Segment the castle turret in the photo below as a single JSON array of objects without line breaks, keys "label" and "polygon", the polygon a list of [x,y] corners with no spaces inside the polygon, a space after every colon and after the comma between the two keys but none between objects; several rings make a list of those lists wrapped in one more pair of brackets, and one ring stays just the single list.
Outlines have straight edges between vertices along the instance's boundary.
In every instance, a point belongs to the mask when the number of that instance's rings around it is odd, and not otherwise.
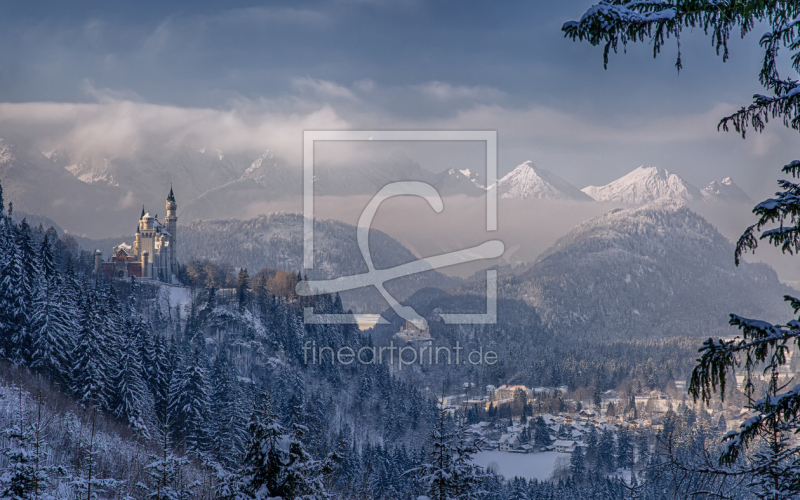
[{"label": "castle turret", "polygon": [[137,224],[137,227],[135,233],[135,237],[133,249],[133,255],[136,256],[140,254],[141,250],[141,238],[139,228],[140,230],[140,224]]},{"label": "castle turret", "polygon": [[101,274],[102,262],[102,254],[101,250],[97,249],[95,252],[94,257],[94,273],[99,276]]},{"label": "castle turret", "polygon": [[166,201],[167,216],[165,220],[166,222],[166,231],[170,234],[168,252],[166,263],[168,272],[165,278],[168,282],[171,281],[171,274],[178,274],[177,253],[177,206],[174,195],[172,185]]}]

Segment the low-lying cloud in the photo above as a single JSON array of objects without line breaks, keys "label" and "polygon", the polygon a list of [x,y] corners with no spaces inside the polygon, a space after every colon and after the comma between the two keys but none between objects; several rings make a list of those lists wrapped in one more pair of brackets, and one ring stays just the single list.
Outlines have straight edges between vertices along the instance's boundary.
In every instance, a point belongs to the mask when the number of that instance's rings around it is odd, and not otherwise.
[{"label": "low-lying cloud", "polygon": [[[498,130],[500,174],[529,159],[580,186],[605,184],[643,164],[664,166],[699,186],[730,175],[755,198],[773,191],[772,175],[778,175],[778,167],[787,162],[788,132],[774,126],[744,142],[734,134],[717,132],[718,119],[735,108],[721,102],[699,112],[646,119],[633,115],[628,119],[585,116],[537,104],[503,103],[503,92],[486,87],[460,87],[438,82],[389,88],[368,80],[345,84],[306,77],[294,79],[293,93],[274,99],[234,99],[224,108],[185,107],[148,103],[124,93],[92,89],[93,103],[28,102],[0,104],[0,133],[33,141],[44,152],[60,149],[81,158],[99,159],[132,156],[148,148],[174,147],[211,148],[227,153],[246,152],[256,154],[270,148],[290,165],[300,168],[303,129],[475,129]],[[392,108],[404,102],[446,107],[448,112],[411,118]],[[412,151],[406,154],[431,170],[456,167],[464,162],[456,154],[449,161],[440,155],[415,158]],[[345,163],[360,155],[357,146],[340,148],[337,161]],[[775,167],[766,178],[763,170],[752,169],[758,164]]]}]

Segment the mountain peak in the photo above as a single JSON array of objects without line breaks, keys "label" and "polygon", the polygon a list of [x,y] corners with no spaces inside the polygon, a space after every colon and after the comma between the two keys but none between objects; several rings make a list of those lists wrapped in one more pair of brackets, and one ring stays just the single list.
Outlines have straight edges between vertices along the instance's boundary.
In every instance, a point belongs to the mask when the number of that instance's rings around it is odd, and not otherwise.
[{"label": "mountain peak", "polygon": [[706,187],[702,191],[704,198],[709,201],[719,201],[729,203],[745,203],[752,202],[751,198],[737,185],[733,181],[731,177],[726,177],[720,181],[713,181]]},{"label": "mountain peak", "polygon": [[520,275],[501,279],[497,290],[500,297],[519,298],[535,308],[545,324],[565,332],[589,332],[594,337],[662,338],[675,332],[698,333],[707,337],[729,331],[728,315],[731,310],[750,316],[783,314],[771,298],[781,294],[782,286],[773,270],[763,264],[744,263],[737,268],[730,257],[734,247],[714,226],[678,199],[662,198],[641,206],[616,209],[582,223],[560,238]]},{"label": "mountain peak", "polygon": [[528,160],[519,165],[498,181],[498,193],[501,198],[516,198],[525,199],[529,198],[550,199],[569,199],[587,201],[591,199],[575,187],[557,175],[544,169],[537,167],[532,161]]},{"label": "mountain peak", "polygon": [[635,205],[645,204],[663,197],[689,202],[703,199],[703,195],[700,190],[687,182],[677,175],[670,172],[663,167],[653,166],[641,166],[622,177],[604,186],[589,186],[581,190],[598,201],[612,201]]}]

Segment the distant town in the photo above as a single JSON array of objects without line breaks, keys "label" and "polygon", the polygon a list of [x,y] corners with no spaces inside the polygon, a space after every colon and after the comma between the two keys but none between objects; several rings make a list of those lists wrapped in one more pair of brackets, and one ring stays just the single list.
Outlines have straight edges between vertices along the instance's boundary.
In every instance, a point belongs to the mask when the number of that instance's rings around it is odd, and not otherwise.
[{"label": "distant town", "polygon": [[[656,390],[630,398],[622,397],[619,391],[611,390],[594,394],[592,400],[581,400],[565,397],[569,392],[566,386],[529,388],[523,385],[486,386],[483,396],[471,396],[468,392],[475,391],[475,387],[465,387],[465,393],[437,399],[452,415],[462,414],[470,421],[471,434],[474,440],[482,440],[483,449],[514,453],[557,452],[571,455],[578,447],[586,448],[589,444],[587,438],[594,428],[597,432],[609,431],[615,435],[622,429],[638,434],[647,435],[650,448],[655,446],[654,437],[664,430],[664,420],[668,412],[679,412],[686,407],[698,413],[703,410],[718,430],[723,433],[738,428],[752,413],[740,405],[727,402],[713,409],[695,402],[687,393],[685,380],[668,383],[668,392]],[[737,375],[737,384],[742,384],[743,378]],[[546,434],[541,431],[542,423]]]}]

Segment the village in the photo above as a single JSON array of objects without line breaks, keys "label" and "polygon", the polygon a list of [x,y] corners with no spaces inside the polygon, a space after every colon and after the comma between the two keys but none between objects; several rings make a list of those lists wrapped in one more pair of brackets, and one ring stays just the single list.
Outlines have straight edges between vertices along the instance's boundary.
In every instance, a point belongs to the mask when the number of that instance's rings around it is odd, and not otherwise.
[{"label": "village", "polygon": [[[687,393],[685,381],[673,381],[671,394],[657,390],[627,398],[614,389],[595,394],[592,401],[581,401],[563,396],[570,395],[567,387],[540,387],[528,388],[523,385],[486,386],[484,396],[468,398],[468,393],[438,398],[442,405],[452,414],[464,414],[470,426],[470,433],[473,439],[482,441],[482,449],[521,454],[548,452],[571,454],[579,447],[587,448],[590,434],[608,432],[616,436],[624,429],[631,434],[646,436],[651,448],[655,445],[655,436],[664,429],[664,418],[668,411],[678,412],[685,408],[706,412],[717,429],[722,433],[738,428],[741,422],[752,415],[748,410],[738,405],[728,403],[712,408],[696,404]],[[560,411],[555,411],[554,403],[559,406]],[[737,382],[742,384],[742,378],[737,376]]]}]

